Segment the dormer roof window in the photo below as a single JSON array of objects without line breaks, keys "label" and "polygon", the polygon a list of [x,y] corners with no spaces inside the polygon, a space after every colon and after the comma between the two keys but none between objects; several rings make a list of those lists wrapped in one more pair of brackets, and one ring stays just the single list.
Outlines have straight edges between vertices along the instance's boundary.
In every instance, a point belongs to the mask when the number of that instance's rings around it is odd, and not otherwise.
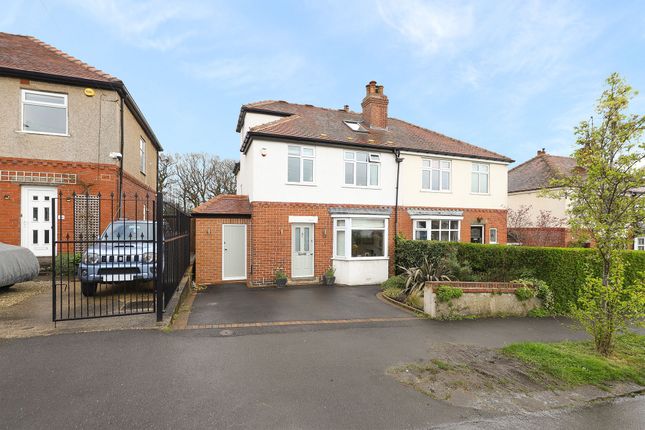
[{"label": "dormer roof window", "polygon": [[367,132],[367,129],[361,125],[361,123],[357,121],[352,121],[346,120],[345,119],[344,124],[352,130],[358,132]]}]

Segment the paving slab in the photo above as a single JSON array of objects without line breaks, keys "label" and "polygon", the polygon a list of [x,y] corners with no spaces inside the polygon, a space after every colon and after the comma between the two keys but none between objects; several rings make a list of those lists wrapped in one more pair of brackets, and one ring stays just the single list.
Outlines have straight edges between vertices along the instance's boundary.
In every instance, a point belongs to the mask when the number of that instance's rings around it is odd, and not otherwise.
[{"label": "paving slab", "polygon": [[384,303],[375,296],[379,291],[379,286],[337,287],[316,286],[277,288],[249,288],[241,284],[211,286],[197,294],[188,321],[188,326],[215,324],[298,321],[364,320],[371,319],[400,318],[410,317],[411,314],[392,305]]}]

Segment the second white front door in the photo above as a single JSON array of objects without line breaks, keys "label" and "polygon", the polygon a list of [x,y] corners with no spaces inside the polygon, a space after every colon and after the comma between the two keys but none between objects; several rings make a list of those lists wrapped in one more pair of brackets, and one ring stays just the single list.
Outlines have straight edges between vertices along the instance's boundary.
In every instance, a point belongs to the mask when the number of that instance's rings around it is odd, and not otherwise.
[{"label": "second white front door", "polygon": [[292,278],[314,277],[314,224],[292,224]]},{"label": "second white front door", "polygon": [[222,224],[222,280],[242,280],[246,279],[246,224]]},{"label": "second white front door", "polygon": [[52,201],[56,196],[56,188],[49,187],[23,186],[21,192],[21,245],[29,249],[37,256],[51,256],[53,239],[52,234],[52,222],[54,215],[52,212]]}]

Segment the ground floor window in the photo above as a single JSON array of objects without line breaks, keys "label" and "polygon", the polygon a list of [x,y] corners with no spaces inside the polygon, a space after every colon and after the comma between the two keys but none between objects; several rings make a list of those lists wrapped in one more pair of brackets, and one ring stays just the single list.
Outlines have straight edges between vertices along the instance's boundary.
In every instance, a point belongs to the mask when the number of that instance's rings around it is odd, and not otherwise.
[{"label": "ground floor window", "polygon": [[452,241],[456,242],[460,240],[460,220],[442,219],[428,219],[426,220],[414,220],[414,228],[413,235],[416,240],[431,240]]},{"label": "ground floor window", "polygon": [[637,250],[645,251],[645,237],[636,237],[634,243],[634,249]]},{"label": "ground floor window", "polygon": [[349,217],[347,218],[337,218],[334,222],[334,256],[340,258],[362,258],[385,257],[387,253],[387,218],[373,218]]}]

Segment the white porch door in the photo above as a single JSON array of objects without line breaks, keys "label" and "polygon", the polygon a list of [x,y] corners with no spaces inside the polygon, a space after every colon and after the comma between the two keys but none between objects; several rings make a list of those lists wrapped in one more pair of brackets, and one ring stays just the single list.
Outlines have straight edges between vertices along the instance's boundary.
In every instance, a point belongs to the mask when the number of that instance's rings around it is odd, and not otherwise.
[{"label": "white porch door", "polygon": [[314,277],[314,224],[292,224],[292,278]]},{"label": "white porch door", "polygon": [[48,187],[39,187],[23,186],[21,192],[21,245],[29,249],[37,256],[51,256],[53,239],[51,226],[54,215],[52,212],[52,199],[56,198],[56,188]]},{"label": "white porch door", "polygon": [[223,234],[222,249],[222,280],[242,280],[246,279],[246,225],[242,224],[223,224],[222,229]]}]

